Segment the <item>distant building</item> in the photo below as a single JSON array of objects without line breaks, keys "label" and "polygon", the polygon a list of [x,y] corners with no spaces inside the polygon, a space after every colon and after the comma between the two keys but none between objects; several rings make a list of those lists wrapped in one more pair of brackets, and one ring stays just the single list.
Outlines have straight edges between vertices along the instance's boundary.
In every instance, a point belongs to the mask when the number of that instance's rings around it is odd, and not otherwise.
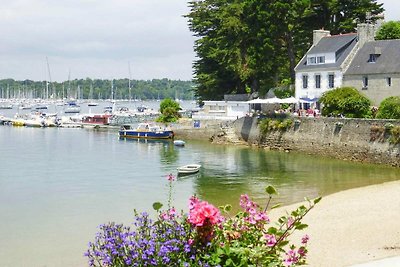
[{"label": "distant building", "polygon": [[[400,96],[400,40],[380,40],[375,42],[372,28],[365,31],[370,36],[366,36],[366,41],[358,51],[344,75],[344,85],[354,87],[360,91],[373,102],[374,105],[378,106],[383,99],[392,96]],[[374,26],[368,24],[363,26],[365,28]]]},{"label": "distant building", "polygon": [[382,20],[378,20],[378,24],[364,23],[357,25],[357,33],[330,36],[329,31],[321,30],[315,30],[313,33],[313,44],[295,68],[296,77],[295,82],[295,98],[316,101],[321,97],[324,92],[339,87],[348,86],[356,88],[372,101],[374,105],[379,105],[382,100],[390,96],[400,96],[400,61],[398,57],[400,54],[400,40],[389,40],[375,41],[375,35]]},{"label": "distant building", "polygon": [[199,120],[201,119],[206,120],[235,120],[242,117],[246,116],[249,112],[249,104],[244,101],[204,101],[204,105],[202,110],[198,112],[193,114],[192,119]]}]

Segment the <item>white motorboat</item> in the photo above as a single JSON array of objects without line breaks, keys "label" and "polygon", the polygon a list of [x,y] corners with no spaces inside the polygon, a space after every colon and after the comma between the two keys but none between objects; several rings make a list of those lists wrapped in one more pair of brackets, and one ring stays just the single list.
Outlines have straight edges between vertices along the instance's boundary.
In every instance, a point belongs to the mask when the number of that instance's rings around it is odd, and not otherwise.
[{"label": "white motorboat", "polygon": [[198,172],[200,169],[201,165],[197,164],[189,164],[177,168],[178,174],[190,174]]}]

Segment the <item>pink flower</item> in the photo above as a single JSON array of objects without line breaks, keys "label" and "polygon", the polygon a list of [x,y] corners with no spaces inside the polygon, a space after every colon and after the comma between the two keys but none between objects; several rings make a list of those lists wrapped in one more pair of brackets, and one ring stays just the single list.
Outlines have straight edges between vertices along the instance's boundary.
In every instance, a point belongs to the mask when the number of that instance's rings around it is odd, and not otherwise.
[{"label": "pink flower", "polygon": [[264,235],[264,236],[266,239],[268,248],[269,247],[273,247],[276,243],[277,242],[276,239],[275,235],[267,234]]},{"label": "pink flower", "polygon": [[301,243],[303,244],[307,244],[307,243],[309,240],[309,236],[306,234],[302,239]]},{"label": "pink flower", "polygon": [[300,256],[301,257],[305,257],[307,252],[305,248],[304,247],[300,247],[297,252]]},{"label": "pink flower", "polygon": [[167,180],[171,182],[175,180],[175,176],[171,174],[170,174],[168,175],[167,176]]},{"label": "pink flower", "polygon": [[294,222],[294,219],[291,217],[289,217],[287,221],[287,225],[289,229],[293,224]]},{"label": "pink flower", "polygon": [[297,263],[299,259],[299,258],[296,251],[294,250],[289,250],[286,254],[288,257],[285,259],[284,264],[286,266],[291,266]]},{"label": "pink flower", "polygon": [[191,206],[188,219],[190,223],[196,226],[202,226],[208,223],[212,225],[218,224],[218,223],[222,222],[223,219],[218,209],[212,205],[205,201],[199,201],[196,197],[196,199],[191,200],[190,204]]}]

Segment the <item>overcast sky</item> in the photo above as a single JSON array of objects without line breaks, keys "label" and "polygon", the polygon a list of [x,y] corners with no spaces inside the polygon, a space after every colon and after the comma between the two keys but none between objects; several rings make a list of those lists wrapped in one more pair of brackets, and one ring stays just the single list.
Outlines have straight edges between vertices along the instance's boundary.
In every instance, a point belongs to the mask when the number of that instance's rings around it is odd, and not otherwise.
[{"label": "overcast sky", "polygon": [[[70,73],[71,79],[90,78],[110,79],[115,78],[128,78],[130,65],[131,79],[144,79],[163,78],[187,80],[192,79],[192,64],[195,58],[192,33],[188,30],[187,21],[182,15],[189,13],[186,0],[0,0],[0,79],[9,78],[17,79],[48,80],[47,56],[52,81],[66,81]],[[385,0],[377,2],[384,3],[386,20],[400,20],[400,0]]]}]

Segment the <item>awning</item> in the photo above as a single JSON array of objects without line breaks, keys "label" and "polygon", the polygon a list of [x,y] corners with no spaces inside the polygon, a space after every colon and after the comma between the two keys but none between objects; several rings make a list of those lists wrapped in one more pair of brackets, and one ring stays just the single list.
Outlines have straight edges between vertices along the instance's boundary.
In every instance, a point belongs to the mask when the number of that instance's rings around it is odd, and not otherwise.
[{"label": "awning", "polygon": [[299,100],[293,97],[286,98],[282,99],[275,97],[271,98],[263,99],[254,99],[246,102],[249,104],[289,104],[298,103],[299,101]]}]

